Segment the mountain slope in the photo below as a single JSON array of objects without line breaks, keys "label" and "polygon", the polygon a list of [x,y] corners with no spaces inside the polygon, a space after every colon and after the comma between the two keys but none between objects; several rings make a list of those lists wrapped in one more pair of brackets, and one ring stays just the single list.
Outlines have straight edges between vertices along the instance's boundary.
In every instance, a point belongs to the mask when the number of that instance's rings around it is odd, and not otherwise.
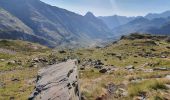
[{"label": "mountain slope", "polygon": [[135,20],[135,17],[131,17],[121,16],[116,15],[112,16],[106,16],[102,17],[102,16],[97,18],[101,19],[110,29],[112,29],[119,26],[127,23],[133,20],[134,18]]},{"label": "mountain slope", "polygon": [[165,18],[170,17],[170,11],[166,11],[164,12],[159,14],[155,13],[150,13],[145,16],[145,18],[150,19],[161,18]]},{"label": "mountain slope", "polygon": [[[101,39],[107,38],[105,37],[110,36],[110,31],[104,23],[103,23],[95,17],[93,18],[95,19],[88,19],[87,16],[82,16],[69,11],[46,4],[38,0],[1,0],[0,2],[0,6],[18,18],[22,21],[33,30],[34,34],[35,35],[44,38],[51,41],[55,43],[55,45],[71,45],[69,44],[76,45],[86,45],[95,41],[95,39]],[[103,34],[104,35],[106,36],[103,38]]]},{"label": "mountain slope", "polygon": [[34,35],[33,30],[26,25],[20,20],[14,16],[9,13],[10,12],[3,10],[5,9],[0,8],[0,23],[1,21],[0,26],[0,38],[3,39],[16,39],[25,40],[33,42],[36,42],[41,44],[48,45],[51,47],[52,43],[51,43],[48,41],[44,39]]},{"label": "mountain slope", "polygon": [[149,30],[147,30],[151,33],[158,34],[166,35],[170,35],[170,22],[168,22],[164,24],[160,27],[158,28],[153,28]]},{"label": "mountain slope", "polygon": [[0,14],[1,28],[0,26],[1,30],[6,31],[11,31],[15,30],[18,31],[22,31],[24,33],[33,34],[32,28],[31,30],[28,26],[27,26],[21,21],[17,18],[13,16],[9,13],[3,9],[1,7],[0,10]]},{"label": "mountain slope", "polygon": [[151,33],[156,34],[154,33],[162,34],[162,32],[157,30],[159,30],[159,28],[160,28],[169,21],[170,21],[170,20],[169,16],[168,18],[157,18],[150,20],[146,18],[142,17],[137,17],[137,18],[130,22],[124,25],[122,25],[113,29],[113,33],[120,37],[121,35],[125,35],[126,34],[138,32],[143,33]]}]

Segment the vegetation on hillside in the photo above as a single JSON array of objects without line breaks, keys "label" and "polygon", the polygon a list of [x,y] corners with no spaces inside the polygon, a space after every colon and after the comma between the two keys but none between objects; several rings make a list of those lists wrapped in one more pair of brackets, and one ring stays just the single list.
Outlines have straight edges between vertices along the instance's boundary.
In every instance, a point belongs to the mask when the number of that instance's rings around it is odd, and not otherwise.
[{"label": "vegetation on hillside", "polygon": [[79,64],[80,84],[81,88],[82,96],[85,100],[99,100],[103,99],[112,100],[138,100],[142,99],[157,100],[168,100],[170,96],[170,88],[169,90],[170,82],[170,44],[167,36],[153,36],[148,34],[144,35],[137,34],[133,34],[128,36],[124,36],[118,41],[104,47],[88,48],[84,49],[82,48],[73,50],[69,49],[63,49],[52,50],[46,47],[37,44],[33,44],[28,42],[7,40],[1,40],[0,43],[0,92],[3,92],[0,95],[0,99],[27,99],[34,87],[34,84],[38,69],[45,66],[64,61],[68,59],[78,59],[80,63]]},{"label": "vegetation on hillside", "polygon": [[[168,87],[170,79],[164,78],[170,74],[170,44],[167,40],[168,36],[153,36],[148,34],[144,35],[136,34],[132,34],[129,36],[123,36],[120,41],[115,42],[103,48],[98,47],[94,48],[73,50],[67,50],[63,53],[57,53],[58,57],[63,58],[76,58],[80,60],[80,81],[81,91],[84,98],[88,100],[100,99],[104,99],[115,100],[115,99],[122,100],[130,100],[135,99],[146,98],[150,100],[157,100],[158,98],[163,100],[169,98],[170,91]],[[112,88],[116,88],[112,90],[113,93],[108,92],[110,84]],[[104,64],[92,64],[97,61],[98,61]],[[101,73],[102,69],[109,70],[106,72]],[[103,68],[96,68],[100,66]]]}]

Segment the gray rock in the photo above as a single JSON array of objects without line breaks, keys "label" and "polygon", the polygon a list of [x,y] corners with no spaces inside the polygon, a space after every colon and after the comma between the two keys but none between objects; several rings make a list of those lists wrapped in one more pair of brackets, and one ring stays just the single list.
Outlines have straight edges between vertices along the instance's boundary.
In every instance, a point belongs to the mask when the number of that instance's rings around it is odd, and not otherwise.
[{"label": "gray rock", "polygon": [[29,100],[79,100],[80,96],[79,88],[78,77],[76,62],[76,60],[69,60],[66,62],[62,62],[64,63],[57,64],[47,67],[46,67],[42,69],[38,72],[37,81],[36,85],[35,90],[29,98]]}]

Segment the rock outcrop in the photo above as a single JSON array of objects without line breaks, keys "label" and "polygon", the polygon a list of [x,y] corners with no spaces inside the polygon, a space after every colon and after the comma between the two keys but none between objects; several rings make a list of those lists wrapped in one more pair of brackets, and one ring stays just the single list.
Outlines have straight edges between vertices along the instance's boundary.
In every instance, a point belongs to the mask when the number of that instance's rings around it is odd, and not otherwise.
[{"label": "rock outcrop", "polygon": [[37,81],[36,85],[35,90],[29,98],[29,100],[79,100],[80,95],[78,79],[78,73],[76,63],[78,62],[75,60],[69,60],[66,62],[62,62],[64,63],[57,64],[44,68],[40,70],[37,77]]}]

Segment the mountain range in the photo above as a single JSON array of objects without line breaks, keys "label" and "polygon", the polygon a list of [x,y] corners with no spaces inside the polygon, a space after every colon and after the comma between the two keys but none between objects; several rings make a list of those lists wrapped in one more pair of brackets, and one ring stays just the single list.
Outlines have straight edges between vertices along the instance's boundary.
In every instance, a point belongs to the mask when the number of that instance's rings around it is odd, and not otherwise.
[{"label": "mountain range", "polygon": [[[6,22],[0,24],[0,26],[4,26],[7,28],[5,29],[10,29],[6,32],[4,29],[4,27],[0,27],[1,32],[1,36],[2,34],[4,35],[0,38],[6,38],[17,39],[15,38],[32,41],[29,37],[35,38],[36,39],[40,39],[36,42],[52,47],[60,45],[66,45],[64,46],[75,45],[85,46],[88,44],[92,44],[99,40],[103,40],[106,39],[111,36],[111,31],[103,22],[103,21],[95,17],[92,13],[88,12],[85,16],[79,15],[73,12],[67,11],[67,10],[52,6],[49,5],[44,3],[39,0],[2,0],[0,1],[1,13],[2,17],[1,20]],[[11,24],[11,23],[16,24],[11,30]],[[6,14],[6,17],[2,16]],[[9,21],[4,21],[7,20]]]},{"label": "mountain range", "polygon": [[51,47],[56,47],[60,46],[67,47],[83,47],[92,46],[102,42],[116,39],[123,35],[136,32],[143,33],[161,34],[168,35],[170,34],[170,11],[168,11],[158,14],[151,13],[143,17],[139,16],[135,17],[130,17],[114,15],[115,16],[102,16],[98,17],[94,16],[92,12],[87,12],[87,14],[83,16],[67,10],[53,6],[47,4],[39,0],[0,0],[0,39],[16,39],[29,41],[39,43]]},{"label": "mountain range", "polygon": [[112,35],[113,33],[115,37],[119,38],[120,36],[132,33],[137,33],[135,32],[142,33],[158,34],[163,35],[170,35],[170,11],[166,11],[164,12],[159,14],[155,13],[150,13],[145,16],[130,17],[122,16],[116,16],[118,15],[111,16],[99,17],[112,31]]}]

